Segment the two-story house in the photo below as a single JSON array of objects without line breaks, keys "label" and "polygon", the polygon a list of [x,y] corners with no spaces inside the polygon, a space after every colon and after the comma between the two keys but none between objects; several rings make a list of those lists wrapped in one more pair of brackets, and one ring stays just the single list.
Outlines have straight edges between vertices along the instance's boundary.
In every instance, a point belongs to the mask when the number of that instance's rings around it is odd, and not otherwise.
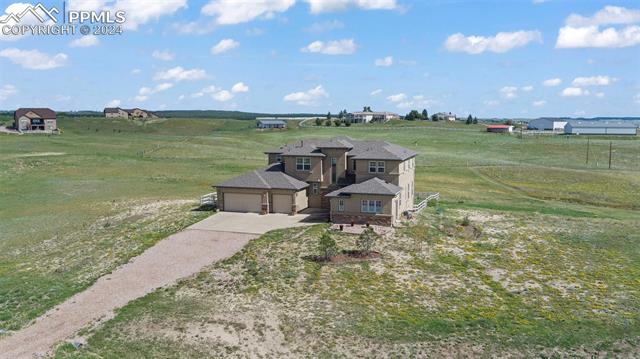
[{"label": "two-story house", "polygon": [[337,137],[329,140],[302,140],[266,152],[269,166],[228,180],[217,185],[219,210],[226,211],[254,212],[263,214],[272,213],[285,213],[294,214],[308,207],[329,209],[331,220],[335,223],[364,223],[392,225],[400,220],[402,213],[413,208],[415,168],[415,152],[385,141],[360,141],[345,137]]}]

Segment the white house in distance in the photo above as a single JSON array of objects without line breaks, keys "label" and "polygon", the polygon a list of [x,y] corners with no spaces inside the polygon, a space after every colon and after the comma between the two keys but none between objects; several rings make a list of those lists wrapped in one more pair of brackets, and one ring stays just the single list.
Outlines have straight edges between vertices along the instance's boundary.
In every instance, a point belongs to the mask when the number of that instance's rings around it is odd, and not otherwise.
[{"label": "white house in distance", "polygon": [[352,112],[347,114],[347,119],[352,123],[367,123],[376,122],[383,123],[391,120],[400,118],[398,114],[389,112],[379,112],[367,110],[368,111],[364,111]]},{"label": "white house in distance", "polygon": [[541,118],[530,121],[527,125],[527,130],[548,131],[558,132],[560,133],[564,132],[567,122],[566,120],[554,119]]},{"label": "white house in distance", "polygon": [[446,113],[444,112],[440,112],[435,114],[436,118],[440,121],[450,121],[452,122],[456,121],[456,115],[451,113],[451,112]]}]

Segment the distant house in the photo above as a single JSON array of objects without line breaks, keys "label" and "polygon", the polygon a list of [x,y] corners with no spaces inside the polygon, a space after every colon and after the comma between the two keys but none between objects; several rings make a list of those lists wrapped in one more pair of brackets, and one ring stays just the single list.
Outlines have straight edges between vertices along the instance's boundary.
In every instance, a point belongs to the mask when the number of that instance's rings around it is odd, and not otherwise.
[{"label": "distant house", "polygon": [[106,118],[154,118],[159,117],[150,111],[145,110],[137,108],[129,109],[124,109],[117,107],[113,108],[104,108],[103,112]]},{"label": "distant house", "polygon": [[456,115],[451,113],[451,112],[446,113],[444,112],[440,112],[435,114],[436,118],[440,121],[449,121],[453,122],[457,119]]},{"label": "distant house", "polygon": [[564,128],[568,121],[553,119],[548,119],[544,118],[542,119],[537,119],[530,121],[527,125],[527,129],[530,130],[545,131],[564,132]]},{"label": "distant house", "polygon": [[286,128],[286,122],[281,120],[258,120],[256,124],[256,127],[260,129],[274,129],[272,128],[281,129]]},{"label": "distant house", "polygon": [[565,134],[582,135],[637,135],[638,129],[636,124],[626,121],[590,121],[577,120],[568,122],[565,127]]},{"label": "distant house", "polygon": [[360,111],[358,112],[347,113],[347,120],[353,123],[367,123],[376,122],[383,123],[395,119],[399,119],[399,115],[395,113],[389,112]]},{"label": "distant house", "polygon": [[500,133],[509,133],[513,132],[514,126],[508,125],[488,125],[487,128],[487,132]]},{"label": "distant house", "polygon": [[58,130],[56,112],[48,108],[19,108],[14,113],[14,128],[20,132],[46,132],[50,133]]}]

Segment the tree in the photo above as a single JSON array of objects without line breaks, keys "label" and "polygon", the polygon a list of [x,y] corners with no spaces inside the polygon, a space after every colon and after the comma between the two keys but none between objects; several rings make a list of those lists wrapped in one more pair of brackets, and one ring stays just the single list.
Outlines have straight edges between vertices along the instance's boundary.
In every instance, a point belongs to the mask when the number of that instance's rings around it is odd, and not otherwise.
[{"label": "tree", "polygon": [[431,117],[432,121],[438,121],[439,119],[439,117],[435,114],[434,113]]},{"label": "tree", "polygon": [[342,122],[341,120],[337,119],[333,121],[333,124],[337,127],[341,126]]},{"label": "tree", "polygon": [[422,119],[424,120],[428,120],[429,118],[429,117],[428,113],[426,109],[423,109],[422,112]]},{"label": "tree", "polygon": [[330,119],[326,119],[328,120],[325,120],[324,125],[326,126],[330,126],[332,125],[332,121]]},{"label": "tree", "polygon": [[316,126],[321,126],[322,124],[322,119],[320,118],[316,118],[315,121]]},{"label": "tree", "polygon": [[325,231],[319,240],[318,244],[318,248],[320,255],[324,260],[328,260],[337,253],[338,249],[337,245],[335,241],[329,232],[330,231]]},{"label": "tree", "polygon": [[405,120],[412,121],[419,119],[420,119],[421,114],[416,110],[412,110],[405,116]]},{"label": "tree", "polygon": [[371,227],[367,228],[361,233],[356,241],[356,244],[361,253],[365,254],[369,254],[374,246],[376,242],[380,237]]},{"label": "tree", "polygon": [[330,120],[332,117],[330,112],[329,111],[326,117],[326,119]]},{"label": "tree", "polygon": [[510,126],[514,125],[514,124],[513,120],[509,119],[508,121],[507,119],[504,123],[505,125],[509,125]]},{"label": "tree", "polygon": [[338,115],[338,119],[343,119],[344,115],[343,111],[341,110]]},{"label": "tree", "polygon": [[467,126],[468,124],[472,124],[473,120],[473,119],[471,115],[469,115],[466,121]]},{"label": "tree", "polygon": [[349,127],[353,124],[351,122],[347,120],[346,122],[345,120],[345,126],[348,127]]},{"label": "tree", "polygon": [[478,121],[477,117],[474,117],[473,122],[473,124],[477,124],[478,122]]},{"label": "tree", "polygon": [[369,106],[364,106],[363,108],[363,112],[372,112],[371,107]]}]

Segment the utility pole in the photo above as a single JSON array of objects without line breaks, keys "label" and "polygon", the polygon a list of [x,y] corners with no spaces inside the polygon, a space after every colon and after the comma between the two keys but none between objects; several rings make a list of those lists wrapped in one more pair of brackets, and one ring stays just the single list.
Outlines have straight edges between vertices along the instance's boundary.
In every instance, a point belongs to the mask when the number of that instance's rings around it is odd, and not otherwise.
[{"label": "utility pole", "polygon": [[611,169],[612,157],[612,141],[610,141],[610,145],[609,158],[609,169]]},{"label": "utility pole", "polygon": [[591,139],[587,138],[587,143],[586,160],[586,164],[590,163],[589,162],[589,154],[590,140]]}]

